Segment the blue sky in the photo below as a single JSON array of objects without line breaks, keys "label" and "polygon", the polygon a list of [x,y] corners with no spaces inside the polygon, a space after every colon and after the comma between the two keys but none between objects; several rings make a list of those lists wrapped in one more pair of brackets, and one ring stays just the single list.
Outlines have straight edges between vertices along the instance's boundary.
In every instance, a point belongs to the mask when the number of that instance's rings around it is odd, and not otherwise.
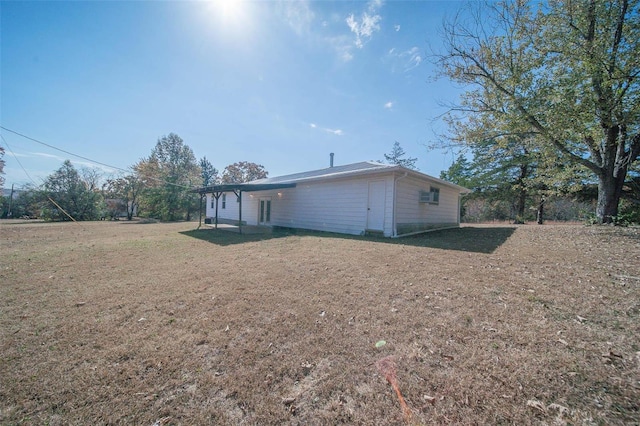
[{"label": "blue sky", "polygon": [[[260,163],[274,176],[328,167],[330,153],[335,152],[335,165],[383,158],[397,140],[422,172],[436,176],[452,163],[452,155],[426,148],[444,128],[436,118],[446,110],[441,104],[457,100],[460,89],[446,80],[434,81],[435,69],[430,59],[430,51],[439,49],[442,20],[462,7],[461,2],[413,1],[257,1],[217,0],[197,2],[111,1],[1,2],[1,125],[75,154],[125,169],[150,154],[158,138],[172,132],[182,137],[198,159],[206,156],[218,170],[239,160]],[[14,155],[38,185],[68,158],[78,167],[91,165],[3,130],[5,152],[5,188],[30,182]]]}]

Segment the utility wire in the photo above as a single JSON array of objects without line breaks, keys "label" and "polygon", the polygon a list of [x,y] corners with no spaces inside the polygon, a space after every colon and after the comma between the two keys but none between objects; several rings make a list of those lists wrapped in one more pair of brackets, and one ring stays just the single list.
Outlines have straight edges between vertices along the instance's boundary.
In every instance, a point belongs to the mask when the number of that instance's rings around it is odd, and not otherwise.
[{"label": "utility wire", "polygon": [[32,141],[55,150],[59,151],[64,153],[84,160],[93,163],[124,172],[128,172],[128,170],[124,169],[94,160],[62,149],[46,143],[33,138],[18,132],[7,128],[1,125],[0,128],[4,130]]},{"label": "utility wire", "polygon": [[25,174],[33,184],[37,186],[37,184],[35,181],[29,174],[9,145],[8,143],[1,133],[0,132],[0,137],[4,143],[7,147],[7,148],[12,155],[16,161],[20,166],[24,172]]},{"label": "utility wire", "polygon": [[[54,146],[23,134],[0,125],[0,129],[4,130],[29,140],[50,148],[89,162],[111,168],[126,173],[131,172],[131,169],[128,170],[91,159],[65,150]],[[184,189],[191,190],[192,188],[188,186],[174,183],[165,180],[143,175],[142,177],[158,182],[177,187]],[[29,176],[25,169],[21,166],[27,176]],[[2,138],[4,140],[6,145],[6,140]],[[14,153],[14,158],[16,157]]]},{"label": "utility wire", "polygon": [[[10,147],[8,143],[2,134],[0,134],[0,137],[22,169],[27,177],[33,182],[33,184],[37,186],[37,184],[34,179],[30,176],[16,155]],[[47,194],[47,199],[53,204],[60,210],[75,223],[78,223],[66,210],[57,203],[49,196]]]}]

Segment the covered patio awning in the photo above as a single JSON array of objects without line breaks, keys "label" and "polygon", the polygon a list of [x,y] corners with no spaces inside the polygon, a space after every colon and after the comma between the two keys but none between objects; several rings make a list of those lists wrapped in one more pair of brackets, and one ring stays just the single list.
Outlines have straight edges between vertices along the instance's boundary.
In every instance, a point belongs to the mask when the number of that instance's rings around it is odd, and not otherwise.
[{"label": "covered patio awning", "polygon": [[240,183],[238,184],[221,184],[208,186],[194,189],[192,192],[203,194],[212,193],[233,192],[237,194],[241,192],[252,192],[296,187],[296,183],[282,183],[262,184]]},{"label": "covered patio awning", "polygon": [[216,230],[218,225],[218,201],[223,192],[232,192],[238,197],[239,203],[239,213],[238,224],[239,232],[242,233],[242,192],[252,192],[290,188],[296,187],[296,183],[281,183],[261,184],[239,183],[237,184],[224,184],[212,185],[193,189],[191,192],[200,194],[199,225],[199,229],[202,223],[202,200],[206,194],[211,193],[216,200],[216,207],[215,224]]}]

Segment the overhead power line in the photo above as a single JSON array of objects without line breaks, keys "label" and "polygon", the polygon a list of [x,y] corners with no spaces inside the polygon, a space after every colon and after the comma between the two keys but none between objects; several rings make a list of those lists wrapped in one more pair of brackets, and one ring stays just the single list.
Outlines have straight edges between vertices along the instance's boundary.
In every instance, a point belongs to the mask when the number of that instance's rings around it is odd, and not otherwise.
[{"label": "overhead power line", "polygon": [[[27,177],[36,185],[38,185],[33,178],[29,174],[11,148],[6,140],[2,134],[0,134],[0,137],[11,153],[24,172]],[[52,203],[75,223],[78,223],[69,213],[49,196],[46,198]],[[13,190],[11,195],[13,197]]]},{"label": "overhead power line", "polygon": [[15,154],[2,134],[0,134],[0,137],[8,149],[25,174],[33,184],[37,186],[37,184],[35,181],[29,174],[18,158]]},{"label": "overhead power line", "polygon": [[124,172],[130,172],[128,170],[101,162],[67,151],[36,139],[23,134],[13,130],[7,128],[1,125],[0,128],[4,130],[24,138],[58,151],[89,162],[100,165],[117,170]]},{"label": "overhead power line", "polygon": [[[128,173],[132,171],[131,169],[126,169],[108,164],[65,150],[44,142],[3,126],[0,126],[1,129],[34,142],[52,149],[69,155],[89,162],[123,172]],[[189,190],[193,188],[188,186],[174,183],[165,180],[143,175],[143,177],[154,181]],[[18,162],[28,176],[29,176],[25,169],[24,169],[18,160]],[[7,141],[3,138],[5,145]],[[34,180],[29,177],[32,181]]]}]

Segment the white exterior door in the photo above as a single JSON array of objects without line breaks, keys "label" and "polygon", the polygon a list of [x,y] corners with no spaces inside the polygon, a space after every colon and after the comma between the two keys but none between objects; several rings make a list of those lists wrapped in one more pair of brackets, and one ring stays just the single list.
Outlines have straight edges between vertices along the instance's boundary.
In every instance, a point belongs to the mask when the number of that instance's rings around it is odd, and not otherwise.
[{"label": "white exterior door", "polygon": [[384,229],[385,210],[386,186],[385,181],[369,181],[368,192],[367,221],[367,230],[383,231]]},{"label": "white exterior door", "polygon": [[258,225],[266,225],[270,224],[271,208],[271,198],[259,198],[259,210]]}]

